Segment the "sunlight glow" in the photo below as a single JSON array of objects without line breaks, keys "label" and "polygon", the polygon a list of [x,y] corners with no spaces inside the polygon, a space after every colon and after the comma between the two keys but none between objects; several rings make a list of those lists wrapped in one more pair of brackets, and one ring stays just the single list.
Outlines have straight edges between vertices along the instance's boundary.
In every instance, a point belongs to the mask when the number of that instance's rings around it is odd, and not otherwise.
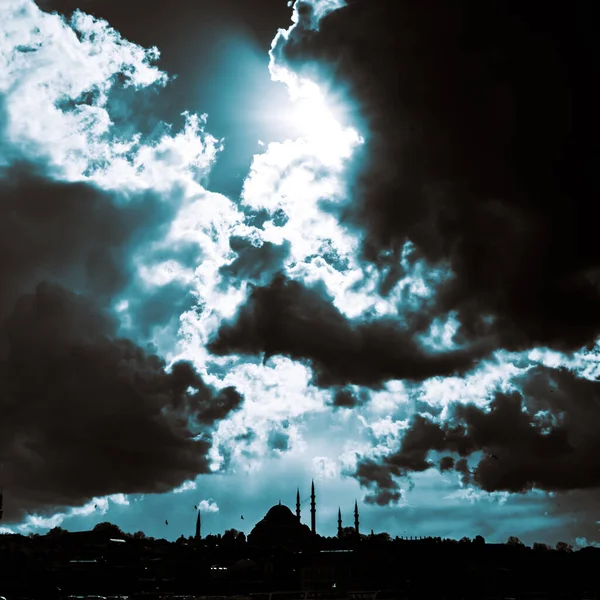
[{"label": "sunlight glow", "polygon": [[344,128],[339,122],[335,115],[333,110],[329,107],[326,99],[318,87],[310,82],[305,82],[308,84],[301,87],[302,95],[292,99],[294,103],[290,117],[306,139],[314,145],[314,150],[316,155],[324,158],[324,162],[330,162],[333,158],[345,159],[349,158],[353,149],[362,140],[353,128]]},{"label": "sunlight glow", "polygon": [[357,131],[351,127],[345,127],[340,123],[340,119],[336,113],[335,103],[325,95],[317,84],[305,78],[300,77],[283,67],[275,63],[271,56],[270,70],[272,79],[285,84],[293,104],[288,118],[298,129],[304,139],[310,144],[315,157],[328,164],[347,159],[351,156],[353,149],[364,141]]}]

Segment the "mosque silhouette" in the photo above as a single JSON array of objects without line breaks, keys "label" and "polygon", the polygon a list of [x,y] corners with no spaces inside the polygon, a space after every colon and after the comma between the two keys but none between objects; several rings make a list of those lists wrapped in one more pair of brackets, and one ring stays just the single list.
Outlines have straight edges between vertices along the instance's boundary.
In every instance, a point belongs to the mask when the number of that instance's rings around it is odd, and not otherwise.
[{"label": "mosque silhouette", "polygon": [[[288,545],[303,546],[311,543],[317,534],[317,512],[314,479],[311,483],[310,508],[310,528],[301,522],[301,504],[299,487],[296,496],[296,510],[295,515],[290,508],[280,502],[269,509],[264,518],[255,525],[248,537],[248,542],[254,545],[274,545],[284,540]],[[353,532],[358,538],[360,534],[358,504],[355,499],[354,514],[354,525]],[[344,532],[342,525],[341,507],[338,507],[338,524],[337,535],[341,538]],[[200,512],[198,511],[196,526],[196,539],[201,539],[201,521]]]}]

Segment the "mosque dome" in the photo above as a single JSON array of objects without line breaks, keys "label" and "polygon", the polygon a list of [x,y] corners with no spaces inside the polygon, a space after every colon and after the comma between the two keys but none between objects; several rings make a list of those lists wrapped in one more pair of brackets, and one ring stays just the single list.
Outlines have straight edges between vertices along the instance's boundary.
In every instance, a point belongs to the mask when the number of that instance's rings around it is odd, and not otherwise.
[{"label": "mosque dome", "polygon": [[291,523],[297,521],[297,517],[293,514],[289,507],[279,504],[270,508],[265,517],[269,522],[278,523]]},{"label": "mosque dome", "polygon": [[296,546],[306,544],[312,540],[312,535],[309,528],[305,525],[301,524],[298,519],[287,506],[280,504],[271,507],[263,519],[257,524],[249,535],[248,539],[251,544],[268,546],[284,544],[282,545]]}]

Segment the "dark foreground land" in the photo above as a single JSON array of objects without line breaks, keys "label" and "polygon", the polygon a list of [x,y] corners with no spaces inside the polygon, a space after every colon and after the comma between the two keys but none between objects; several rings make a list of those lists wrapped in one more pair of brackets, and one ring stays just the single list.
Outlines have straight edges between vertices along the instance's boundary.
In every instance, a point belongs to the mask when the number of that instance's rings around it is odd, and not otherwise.
[{"label": "dark foreground land", "polygon": [[306,548],[257,547],[233,536],[213,536],[205,540],[181,539],[172,543],[137,536],[111,537],[110,532],[94,531],[30,537],[16,535],[0,535],[0,596],[7,600],[30,599],[51,600],[71,597],[186,598],[237,596],[254,600],[382,600],[398,598],[446,598],[585,599],[600,598],[600,549],[587,547],[574,553],[567,545],[553,550],[538,544],[533,550],[520,544],[487,544],[480,538],[474,541],[391,539],[385,536],[363,536],[359,539],[318,538]]}]

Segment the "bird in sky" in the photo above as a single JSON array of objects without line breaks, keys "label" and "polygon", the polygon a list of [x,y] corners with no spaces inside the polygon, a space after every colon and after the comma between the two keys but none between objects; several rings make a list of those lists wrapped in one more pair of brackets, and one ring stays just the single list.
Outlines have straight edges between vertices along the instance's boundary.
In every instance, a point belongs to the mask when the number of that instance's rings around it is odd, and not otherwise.
[{"label": "bird in sky", "polygon": [[165,525],[168,525],[168,520],[165,520]]},{"label": "bird in sky", "polygon": [[242,515],[241,514],[241,519],[244,520],[244,516]]}]

